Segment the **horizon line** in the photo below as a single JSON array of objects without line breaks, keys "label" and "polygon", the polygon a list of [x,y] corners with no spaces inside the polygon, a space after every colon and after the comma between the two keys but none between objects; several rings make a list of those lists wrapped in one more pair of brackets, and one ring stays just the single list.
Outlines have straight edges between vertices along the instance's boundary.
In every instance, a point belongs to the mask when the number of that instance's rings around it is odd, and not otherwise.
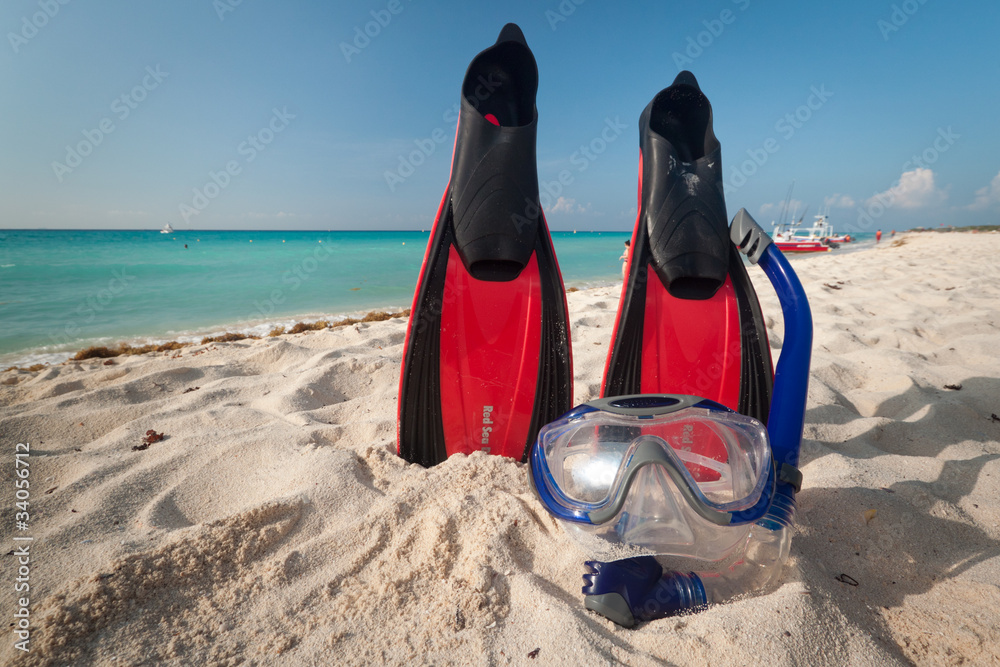
[{"label": "horizon line", "polygon": [[[325,233],[340,232],[383,232],[428,233],[431,229],[294,229],[176,229],[168,234],[211,232],[321,232]],[[25,228],[10,228],[0,227],[0,232],[7,231],[119,231],[151,232],[160,233],[161,229],[153,228],[53,228],[47,227]],[[632,230],[550,230],[551,233],[614,233],[631,234]]]}]

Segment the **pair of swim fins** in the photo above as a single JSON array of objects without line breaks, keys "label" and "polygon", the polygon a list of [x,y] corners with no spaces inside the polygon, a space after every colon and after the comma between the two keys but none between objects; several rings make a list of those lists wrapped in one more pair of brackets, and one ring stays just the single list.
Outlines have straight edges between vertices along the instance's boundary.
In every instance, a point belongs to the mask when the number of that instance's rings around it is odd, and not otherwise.
[{"label": "pair of swim fins", "polygon": [[[431,467],[453,454],[480,450],[524,461],[539,429],[572,408],[573,372],[565,291],[540,203],[535,154],[537,65],[519,27],[508,23],[493,46],[476,55],[465,74],[450,180],[433,226],[416,289],[405,341],[399,395],[397,431],[398,454],[408,461]],[[773,374],[759,304],[739,255],[730,240],[722,187],[719,143],[713,133],[711,107],[692,74],[682,71],[673,84],[655,97],[640,118],[640,201],[623,290],[603,379],[603,396],[642,393],[691,393],[715,400],[750,416],[766,420]]]}]

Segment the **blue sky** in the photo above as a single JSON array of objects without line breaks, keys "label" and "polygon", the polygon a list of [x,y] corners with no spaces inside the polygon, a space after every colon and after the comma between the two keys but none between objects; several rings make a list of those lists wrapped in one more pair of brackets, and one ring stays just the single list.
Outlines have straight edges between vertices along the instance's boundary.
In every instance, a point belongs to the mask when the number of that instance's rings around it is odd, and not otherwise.
[{"label": "blue sky", "polygon": [[448,176],[456,105],[465,68],[509,20],[520,24],[540,66],[538,171],[543,188],[569,169],[572,183],[552,192],[547,217],[553,230],[628,230],[634,225],[639,112],[683,68],[694,72],[714,107],[716,135],[721,139],[730,215],[744,206],[764,224],[772,222],[792,181],[799,215],[826,207],[837,230],[1000,223],[1000,135],[994,126],[1000,102],[1000,62],[996,48],[1000,17],[993,2],[924,0],[816,3],[743,1],[613,3],[608,0],[516,0],[494,3],[375,0],[352,2],[237,0],[83,2],[79,0],[6,0],[0,10],[0,119],[0,228],[157,228],[168,222],[179,229],[429,229]]}]

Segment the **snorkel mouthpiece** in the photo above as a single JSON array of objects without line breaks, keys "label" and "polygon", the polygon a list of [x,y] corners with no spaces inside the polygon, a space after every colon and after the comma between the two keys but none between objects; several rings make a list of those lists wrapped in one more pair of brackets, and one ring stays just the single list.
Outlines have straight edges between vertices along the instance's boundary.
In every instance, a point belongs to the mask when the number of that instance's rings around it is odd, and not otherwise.
[{"label": "snorkel mouthpiece", "polygon": [[699,577],[693,573],[670,572],[664,577],[663,568],[654,557],[647,556],[606,563],[591,560],[585,563],[589,571],[584,577],[585,607],[602,615],[627,628],[633,627],[637,622],[653,620],[706,606],[707,602],[706,591]]},{"label": "snorkel mouthpiece", "polygon": [[586,561],[588,572],[582,576],[586,584],[582,588],[586,608],[596,612],[629,629],[638,623],[702,610],[709,604],[722,603],[744,594],[765,590],[777,583],[788,554],[792,537],[795,506],[793,498],[778,494],[772,506],[773,511],[752,527],[745,551],[735,564],[706,573],[665,571],[656,558],[651,556],[628,558],[612,562]]}]

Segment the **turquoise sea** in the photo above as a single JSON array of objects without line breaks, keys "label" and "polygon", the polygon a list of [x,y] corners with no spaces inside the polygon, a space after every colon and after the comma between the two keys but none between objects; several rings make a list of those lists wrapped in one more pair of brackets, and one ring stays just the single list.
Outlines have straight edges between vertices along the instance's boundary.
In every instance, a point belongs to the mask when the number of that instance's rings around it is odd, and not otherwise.
[{"label": "turquoise sea", "polygon": [[[169,234],[150,231],[0,230],[0,367],[61,362],[81,348],[120,342],[142,343],[197,339],[229,330],[265,334],[275,326],[305,320],[332,319],[377,309],[409,308],[430,232],[298,231],[179,231]],[[554,247],[567,287],[589,287],[619,282],[625,232],[553,232]],[[847,246],[837,252],[871,245],[864,242]]]},{"label": "turquoise sea", "polygon": [[[267,332],[276,325],[380,309],[409,308],[430,232],[292,231],[178,231],[168,235],[153,231],[0,230],[0,367],[61,362],[81,348],[124,341],[143,342],[192,339],[228,330]],[[583,287],[611,283],[620,277],[620,256],[627,233],[554,233],[554,245],[567,286]]]}]

